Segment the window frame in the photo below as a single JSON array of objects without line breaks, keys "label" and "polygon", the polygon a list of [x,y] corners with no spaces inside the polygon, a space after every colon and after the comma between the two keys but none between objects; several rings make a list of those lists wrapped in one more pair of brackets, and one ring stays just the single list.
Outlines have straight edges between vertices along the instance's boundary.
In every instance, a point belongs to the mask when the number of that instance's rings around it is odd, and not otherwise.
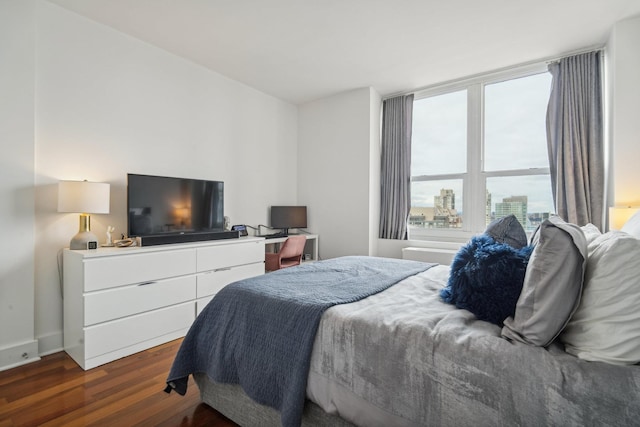
[{"label": "window frame", "polygon": [[498,177],[541,175],[550,175],[550,168],[513,169],[497,171],[484,171],[483,167],[485,155],[484,126],[485,103],[484,98],[484,86],[548,72],[548,62],[536,62],[471,77],[426,88],[414,93],[414,102],[426,98],[463,90],[467,90],[467,172],[460,173],[411,176],[411,182],[433,181],[449,179],[462,179],[463,191],[462,201],[464,208],[462,218],[462,229],[413,228],[408,226],[409,240],[430,240],[460,242],[465,242],[472,236],[482,232],[486,229],[485,216],[481,213],[486,212],[486,190],[487,178]]}]

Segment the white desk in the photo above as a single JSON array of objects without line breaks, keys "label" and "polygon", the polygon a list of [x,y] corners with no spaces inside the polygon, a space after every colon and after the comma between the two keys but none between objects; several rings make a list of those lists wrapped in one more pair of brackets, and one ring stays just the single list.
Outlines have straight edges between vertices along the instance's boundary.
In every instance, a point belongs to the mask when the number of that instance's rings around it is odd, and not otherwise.
[{"label": "white desk", "polygon": [[[303,254],[303,261],[318,261],[318,234],[307,234],[303,233],[297,234],[292,234],[291,232],[290,236],[297,235],[301,235],[305,236],[307,240]],[[280,245],[286,241],[288,237],[282,237],[280,238],[275,238],[265,239],[265,252],[278,252]],[[308,254],[310,255],[310,259],[306,259]]]}]

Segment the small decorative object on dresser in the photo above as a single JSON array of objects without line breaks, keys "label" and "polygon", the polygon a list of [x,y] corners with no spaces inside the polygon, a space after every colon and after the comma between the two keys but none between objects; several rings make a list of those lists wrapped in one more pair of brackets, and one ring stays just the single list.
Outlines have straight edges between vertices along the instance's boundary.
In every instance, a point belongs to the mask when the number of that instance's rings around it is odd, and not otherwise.
[{"label": "small decorative object on dresser", "polygon": [[107,225],[106,237],[105,244],[101,245],[104,247],[110,247],[114,246],[112,238],[112,233],[115,229],[115,227],[109,225],[108,227]]}]

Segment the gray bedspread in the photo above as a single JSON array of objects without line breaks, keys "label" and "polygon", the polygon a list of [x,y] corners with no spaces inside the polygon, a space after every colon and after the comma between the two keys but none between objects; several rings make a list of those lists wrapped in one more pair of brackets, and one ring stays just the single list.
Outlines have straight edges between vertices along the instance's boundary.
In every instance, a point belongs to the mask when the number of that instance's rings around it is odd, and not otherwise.
[{"label": "gray bedspread", "polygon": [[284,426],[299,426],[304,403],[310,356],[319,321],[324,311],[331,306],[357,301],[384,290],[405,278],[428,269],[431,265],[421,262],[369,257],[344,257],[282,270],[231,284],[221,290],[198,317],[182,343],[167,380],[168,386],[181,394],[185,393],[189,374],[203,372],[216,382],[240,384],[248,395],[257,402],[280,410]]},{"label": "gray bedspread", "polygon": [[307,392],[309,398],[325,410],[360,426],[623,426],[640,425],[640,366],[620,366],[581,360],[564,352],[561,343],[554,343],[547,349],[508,341],[500,337],[500,327],[477,319],[469,312],[441,302],[438,292],[447,280],[448,267],[439,266],[411,277],[381,293],[351,304],[332,307],[325,312],[319,326],[312,355]]}]

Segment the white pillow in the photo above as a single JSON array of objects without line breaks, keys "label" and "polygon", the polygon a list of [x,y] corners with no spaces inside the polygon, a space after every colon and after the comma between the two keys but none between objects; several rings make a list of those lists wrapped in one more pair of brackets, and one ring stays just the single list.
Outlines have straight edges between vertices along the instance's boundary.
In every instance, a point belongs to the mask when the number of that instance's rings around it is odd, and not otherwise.
[{"label": "white pillow", "polygon": [[582,359],[593,361],[602,361],[617,364],[634,364],[640,362],[640,262],[640,240],[620,231],[611,231],[596,238],[588,246],[588,260],[581,302],[560,337],[565,344],[566,351]]},{"label": "white pillow", "polygon": [[638,211],[624,224],[620,231],[625,232],[634,237],[640,239],[640,211]]},{"label": "white pillow", "polygon": [[586,239],[588,244],[589,244],[598,237],[602,235],[602,234],[598,228],[594,225],[590,223],[589,223],[585,225],[581,227],[580,227]]}]

